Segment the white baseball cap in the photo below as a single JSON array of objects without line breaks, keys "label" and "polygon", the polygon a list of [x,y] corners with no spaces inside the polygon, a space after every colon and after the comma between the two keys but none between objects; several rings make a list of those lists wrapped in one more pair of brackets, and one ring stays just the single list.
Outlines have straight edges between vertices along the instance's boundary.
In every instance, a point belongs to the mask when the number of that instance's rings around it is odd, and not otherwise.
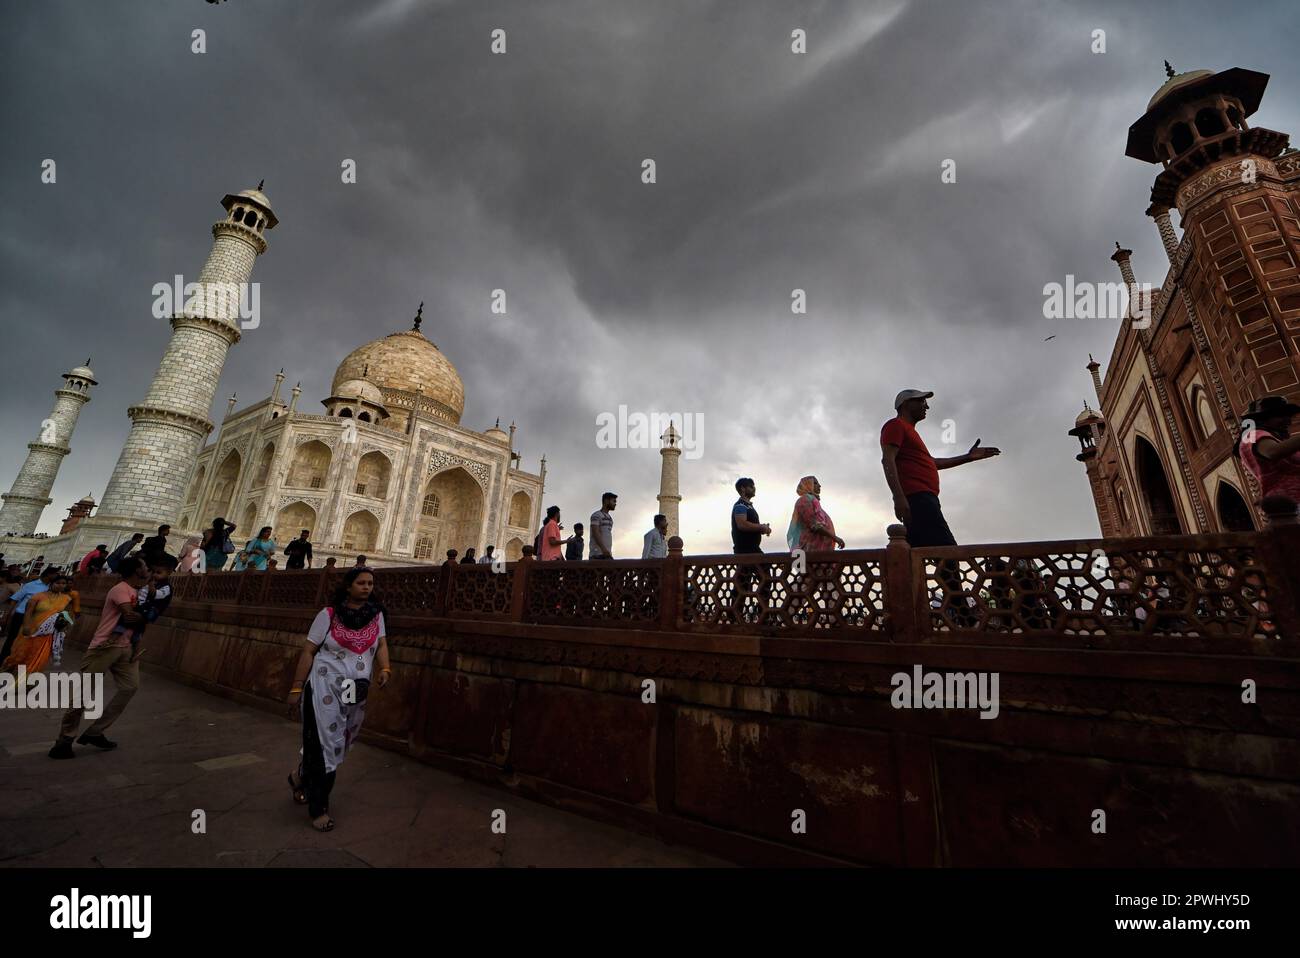
[{"label": "white baseball cap", "polygon": [[909,400],[922,398],[925,399],[932,398],[935,394],[931,391],[924,391],[913,389],[904,389],[898,393],[895,399],[894,406],[896,410],[905,402]]}]

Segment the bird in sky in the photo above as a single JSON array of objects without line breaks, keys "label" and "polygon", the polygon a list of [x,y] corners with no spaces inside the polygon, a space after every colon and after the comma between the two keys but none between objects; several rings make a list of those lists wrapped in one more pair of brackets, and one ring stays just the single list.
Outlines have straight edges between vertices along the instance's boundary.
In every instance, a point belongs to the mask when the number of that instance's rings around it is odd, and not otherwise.
[{"label": "bird in sky", "polygon": [[1056,334],[1051,335],[1045,338],[1044,342],[1049,341],[1055,338],[1056,338]]}]

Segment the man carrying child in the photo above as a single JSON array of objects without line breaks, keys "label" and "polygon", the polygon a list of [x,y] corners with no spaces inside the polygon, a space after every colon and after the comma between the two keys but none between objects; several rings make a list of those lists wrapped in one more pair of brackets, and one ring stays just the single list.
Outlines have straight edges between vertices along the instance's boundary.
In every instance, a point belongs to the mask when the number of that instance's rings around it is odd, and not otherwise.
[{"label": "man carrying child", "polygon": [[[135,660],[129,637],[124,631],[115,631],[121,622],[131,628],[144,622],[138,607],[138,591],[149,584],[151,576],[145,562],[136,556],[128,556],[119,562],[118,569],[122,579],[107,593],[99,623],[82,658],[81,671],[85,675],[110,672],[117,687],[114,697],[104,708],[103,713],[76,742],[108,750],[117,745],[103,734],[121,714],[139,687],[139,666]],[[85,708],[72,708],[63,716],[59,738],[48,753],[53,759],[69,759],[75,757],[72,747],[75,733],[81,724]]]}]

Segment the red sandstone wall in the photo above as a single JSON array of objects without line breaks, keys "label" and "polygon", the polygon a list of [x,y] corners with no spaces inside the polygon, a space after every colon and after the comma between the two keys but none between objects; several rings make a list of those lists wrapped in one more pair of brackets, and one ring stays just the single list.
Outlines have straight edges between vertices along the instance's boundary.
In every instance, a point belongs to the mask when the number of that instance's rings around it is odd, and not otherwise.
[{"label": "red sandstone wall", "polygon": [[[881,865],[1295,865],[1300,855],[1300,680],[1293,660],[1260,656],[949,646],[730,637],[393,617],[394,681],[372,696],[366,735],[373,742],[524,795],[751,863],[781,864],[841,861]],[[245,702],[280,710],[310,614],[180,602],[147,634],[147,662],[176,678]],[[992,669],[1001,674],[1001,716],[989,722],[971,713],[894,710],[888,700],[890,674],[908,670],[919,655],[931,669]],[[1243,676],[1259,683],[1259,705],[1242,705],[1239,688]],[[641,703],[641,679],[656,678],[658,703]],[[1089,829],[1096,807],[1107,811],[1106,835]],[[807,834],[791,832],[793,809],[807,813]],[[93,609],[78,622],[79,635],[93,627]]]}]

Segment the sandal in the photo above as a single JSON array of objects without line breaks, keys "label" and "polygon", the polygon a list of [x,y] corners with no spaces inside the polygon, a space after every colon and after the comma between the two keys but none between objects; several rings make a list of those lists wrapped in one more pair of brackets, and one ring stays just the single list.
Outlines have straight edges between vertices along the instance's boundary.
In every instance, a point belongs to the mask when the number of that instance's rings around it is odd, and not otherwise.
[{"label": "sandal", "polygon": [[305,794],[301,781],[295,785],[294,780],[294,773],[290,772],[288,776],[288,782],[293,792],[293,800],[296,805],[306,805],[308,800]]},{"label": "sandal", "polygon": [[311,824],[314,829],[319,832],[328,832],[333,830],[335,826],[335,821],[331,818],[328,817],[328,813],[325,812],[326,822],[322,824],[317,824],[316,820],[313,820]]}]

